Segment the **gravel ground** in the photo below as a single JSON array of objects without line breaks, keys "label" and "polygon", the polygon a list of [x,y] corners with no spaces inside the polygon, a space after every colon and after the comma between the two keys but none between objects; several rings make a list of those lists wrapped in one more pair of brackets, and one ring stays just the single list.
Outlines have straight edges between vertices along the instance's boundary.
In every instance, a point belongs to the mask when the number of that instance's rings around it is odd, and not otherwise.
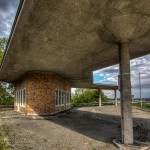
[{"label": "gravel ground", "polygon": [[[88,107],[84,108],[74,109],[69,112],[65,114],[54,116],[49,117],[48,120],[39,118],[35,119],[37,120],[27,118],[13,111],[0,112],[0,130],[5,136],[5,138],[9,143],[15,150],[116,150],[117,148],[112,144],[112,140],[116,138],[119,139],[120,137],[120,120],[119,113],[120,115],[119,107],[111,106],[105,106],[100,108],[98,107]],[[150,112],[145,112],[135,109],[133,111],[133,116],[137,117],[135,122],[139,122],[136,120],[150,120]],[[142,132],[146,132],[143,129]],[[9,118],[7,119],[3,117]],[[148,133],[150,133],[147,129]],[[143,117],[142,112],[144,115]],[[141,116],[137,115],[140,114]]]}]

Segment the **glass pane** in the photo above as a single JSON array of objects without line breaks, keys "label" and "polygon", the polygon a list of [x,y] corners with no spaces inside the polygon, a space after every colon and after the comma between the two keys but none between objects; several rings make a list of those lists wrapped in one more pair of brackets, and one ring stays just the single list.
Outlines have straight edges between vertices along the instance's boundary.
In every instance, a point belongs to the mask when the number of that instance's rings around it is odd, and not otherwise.
[{"label": "glass pane", "polygon": [[22,100],[21,95],[21,89],[20,91],[20,96],[19,101],[20,99],[20,106],[21,104],[21,98]]},{"label": "glass pane", "polygon": [[15,92],[14,104],[15,106],[16,104],[16,97],[17,93]]},{"label": "glass pane", "polygon": [[25,98],[25,89],[23,89],[23,105],[27,104],[26,103]]},{"label": "glass pane", "polygon": [[16,106],[18,104],[17,99],[18,101],[18,92],[16,90]]},{"label": "glass pane", "polygon": [[58,105],[58,89],[55,93],[55,105]]},{"label": "glass pane", "polygon": [[67,100],[68,105],[70,102],[69,101],[70,97],[69,99],[69,93],[66,95],[68,95]]},{"label": "glass pane", "polygon": [[63,95],[64,99],[64,105],[66,102],[66,92],[64,92],[64,97]]},{"label": "glass pane", "polygon": [[66,104],[67,102],[67,91],[65,96]]},{"label": "glass pane", "polygon": [[19,92],[17,90],[17,106],[19,103]]},{"label": "glass pane", "polygon": [[21,97],[20,101],[21,99],[21,106],[22,104],[22,90],[20,92],[21,94],[20,99]]},{"label": "glass pane", "polygon": [[71,103],[71,93],[69,93],[69,103]]},{"label": "glass pane", "polygon": [[18,105],[20,105],[20,91],[18,91]]},{"label": "glass pane", "polygon": [[61,104],[64,104],[63,95],[63,91],[61,91]]},{"label": "glass pane", "polygon": [[59,89],[59,105],[61,105],[61,91]]},{"label": "glass pane", "polygon": [[23,90],[21,90],[21,105],[23,105]]}]

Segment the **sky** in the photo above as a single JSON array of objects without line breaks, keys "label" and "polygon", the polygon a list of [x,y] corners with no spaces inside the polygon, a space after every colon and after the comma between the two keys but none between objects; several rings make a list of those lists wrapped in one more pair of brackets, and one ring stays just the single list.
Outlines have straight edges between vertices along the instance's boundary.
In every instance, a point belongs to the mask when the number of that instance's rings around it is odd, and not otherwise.
[{"label": "sky", "polygon": [[0,0],[0,37],[8,37],[10,33],[11,29],[14,19],[18,6],[19,2],[19,0]]},{"label": "sky", "polygon": [[[140,71],[141,92],[141,97],[144,98],[150,98],[150,55],[145,55],[147,56],[137,58],[130,61],[131,75],[131,81],[132,91],[132,95],[134,95],[134,98],[138,98],[140,97],[139,74]],[[109,84],[114,84],[114,85],[118,84],[119,66],[120,65],[113,65],[115,66],[108,67],[103,69],[97,70],[93,72],[94,76],[94,83]],[[105,94],[109,96],[107,97],[113,98],[114,96],[114,91],[108,90],[109,91],[104,91]],[[118,97],[119,95],[119,90],[118,92]]]},{"label": "sky", "polygon": [[[146,56],[131,60],[131,74],[132,92],[132,96],[133,94],[135,98],[139,98],[140,97],[139,83],[139,72],[141,73],[141,77],[142,97],[145,98],[150,98],[150,55],[146,55]],[[0,0],[0,38],[5,37],[9,37],[9,36],[12,26],[16,13],[18,5],[20,0]],[[94,71],[93,73],[94,77],[93,79],[95,83],[100,82],[98,83],[107,84],[118,84],[118,78],[119,70],[118,65],[114,65],[116,66],[113,66],[99,70]],[[110,98],[113,98],[114,96],[114,92],[110,90],[108,90],[106,91],[103,92]],[[119,96],[119,92],[118,90],[118,94]]]}]

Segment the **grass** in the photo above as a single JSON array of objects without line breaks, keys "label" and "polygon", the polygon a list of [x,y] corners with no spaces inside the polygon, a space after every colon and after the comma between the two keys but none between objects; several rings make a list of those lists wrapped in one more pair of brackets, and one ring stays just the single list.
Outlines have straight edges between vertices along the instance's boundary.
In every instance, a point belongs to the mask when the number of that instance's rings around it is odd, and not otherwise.
[{"label": "grass", "polygon": [[0,150],[11,150],[12,148],[12,147],[8,145],[6,141],[2,140],[0,140]]},{"label": "grass", "polygon": [[4,111],[13,110],[13,108],[0,108],[0,111]]},{"label": "grass", "polygon": [[8,126],[4,125],[3,124],[0,128],[0,150],[11,150],[12,148],[12,146],[10,146],[7,139],[10,138],[11,138],[12,134],[10,131],[10,128]]},{"label": "grass", "polygon": [[[73,107],[86,107],[95,106],[99,106],[99,103],[97,102],[92,102],[90,103],[75,103],[74,102]],[[102,101],[102,106],[111,105],[115,105],[113,103],[103,102]]]},{"label": "grass", "polygon": [[8,145],[7,141],[4,140],[4,134],[0,132],[0,150],[11,150],[13,148],[9,145]]},{"label": "grass", "polygon": [[140,108],[146,109],[150,109],[150,104],[148,103],[143,103],[141,108],[141,104],[139,103],[133,103],[132,105],[137,107]]}]

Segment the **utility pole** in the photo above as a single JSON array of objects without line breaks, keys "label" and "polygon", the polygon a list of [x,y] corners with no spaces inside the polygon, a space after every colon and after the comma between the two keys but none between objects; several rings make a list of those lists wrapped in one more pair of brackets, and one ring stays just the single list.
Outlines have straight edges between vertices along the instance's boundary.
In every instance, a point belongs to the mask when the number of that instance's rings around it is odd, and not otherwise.
[{"label": "utility pole", "polygon": [[141,106],[142,108],[142,104],[141,93],[141,73],[139,71],[139,83],[140,95],[140,100]]}]

